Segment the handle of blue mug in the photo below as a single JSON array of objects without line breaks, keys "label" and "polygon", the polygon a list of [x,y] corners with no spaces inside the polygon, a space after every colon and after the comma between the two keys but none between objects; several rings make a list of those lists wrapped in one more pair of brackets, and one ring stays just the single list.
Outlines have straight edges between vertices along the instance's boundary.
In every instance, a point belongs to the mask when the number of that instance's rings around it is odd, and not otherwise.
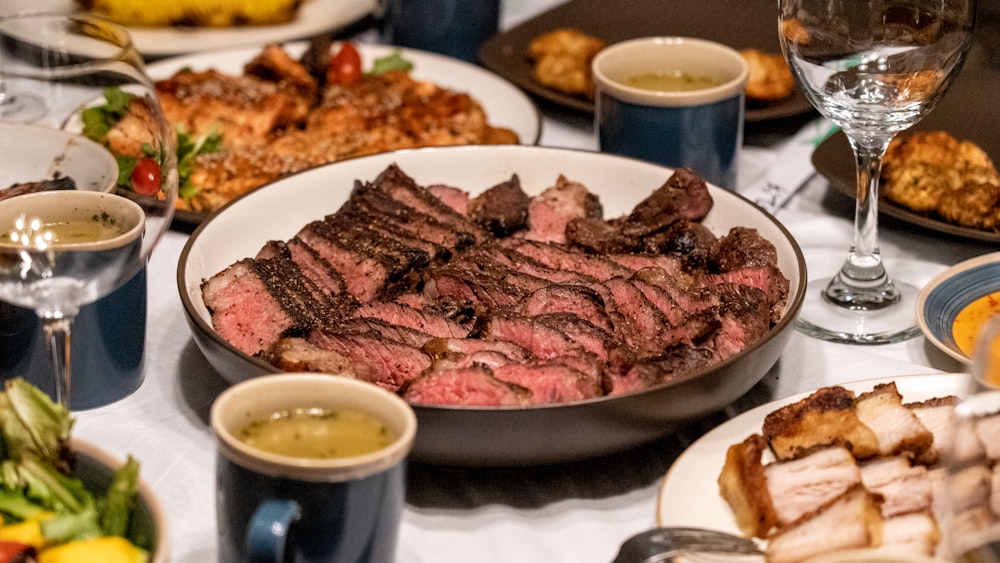
[{"label": "handle of blue mug", "polygon": [[246,554],[249,560],[254,563],[283,563],[291,524],[301,516],[301,507],[295,501],[287,500],[269,500],[264,502],[257,508],[248,524],[244,540]]}]

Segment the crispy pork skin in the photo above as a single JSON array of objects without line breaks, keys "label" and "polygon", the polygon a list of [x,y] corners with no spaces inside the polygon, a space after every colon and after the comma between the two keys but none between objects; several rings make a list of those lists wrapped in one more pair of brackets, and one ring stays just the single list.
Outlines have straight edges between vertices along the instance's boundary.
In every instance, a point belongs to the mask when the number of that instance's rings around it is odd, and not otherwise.
[{"label": "crispy pork skin", "polygon": [[857,398],[856,409],[858,418],[876,434],[879,448],[879,453],[883,455],[894,455],[898,453],[905,453],[912,457],[917,457],[930,447],[933,441],[933,434],[923,426],[911,410],[903,406],[901,397],[894,383],[876,385],[872,391],[864,393]]},{"label": "crispy pork skin", "polygon": [[767,489],[777,516],[779,526],[788,526],[804,516],[814,512],[854,487],[861,483],[861,475],[855,460],[849,451],[843,445],[821,449],[798,459],[768,464],[764,469]]},{"label": "crispy pork skin", "polygon": [[753,434],[743,441],[728,448],[724,466],[717,480],[721,496],[725,499],[733,511],[739,528],[746,535],[752,537],[765,537],[777,525],[778,517],[773,505],[767,484],[762,457],[767,448],[767,440],[759,434]]},{"label": "crispy pork skin", "polygon": [[797,522],[776,532],[770,539],[766,551],[767,560],[771,563],[797,563],[827,552],[880,545],[882,540],[882,521],[876,498],[858,485],[815,512],[805,516]]},{"label": "crispy pork skin", "polygon": [[839,386],[832,386],[819,389],[807,398],[779,409],[767,415],[762,429],[778,459],[792,459],[814,448],[832,445],[845,445],[856,458],[866,458],[879,454],[879,443],[876,434],[858,418],[855,408],[855,398],[853,393]]}]

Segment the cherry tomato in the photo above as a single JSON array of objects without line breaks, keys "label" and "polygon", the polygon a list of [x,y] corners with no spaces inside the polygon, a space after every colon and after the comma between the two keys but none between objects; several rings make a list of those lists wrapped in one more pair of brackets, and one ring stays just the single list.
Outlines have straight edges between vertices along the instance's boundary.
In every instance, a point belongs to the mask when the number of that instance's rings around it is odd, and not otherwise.
[{"label": "cherry tomato", "polygon": [[153,158],[147,157],[142,157],[137,162],[131,174],[130,179],[133,190],[138,194],[150,196],[155,195],[159,192],[162,180],[162,175],[160,166]]},{"label": "cherry tomato", "polygon": [[359,53],[353,44],[349,42],[344,42],[339,50],[330,62],[327,73],[327,80],[332,83],[349,84],[353,84],[360,81],[362,74],[362,61]]},{"label": "cherry tomato", "polygon": [[0,562],[7,563],[13,563],[30,561],[34,561],[35,550],[32,546],[11,541],[0,541]]}]

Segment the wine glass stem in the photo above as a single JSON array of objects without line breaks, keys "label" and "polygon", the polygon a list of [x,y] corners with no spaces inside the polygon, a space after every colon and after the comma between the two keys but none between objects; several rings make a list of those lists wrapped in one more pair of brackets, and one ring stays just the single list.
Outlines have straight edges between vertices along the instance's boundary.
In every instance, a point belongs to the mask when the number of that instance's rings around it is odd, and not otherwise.
[{"label": "wine glass stem", "polygon": [[54,382],[55,398],[58,403],[64,406],[69,410],[69,405],[71,385],[71,329],[75,316],[42,316],[43,329],[50,354],[55,378]]},{"label": "wine glass stem", "polygon": [[874,310],[889,306],[899,301],[899,294],[888,275],[881,260],[878,238],[878,186],[882,161],[891,137],[884,135],[866,135],[856,136],[848,135],[855,155],[857,172],[857,189],[854,240],[844,264],[824,291],[824,298],[838,306],[859,310]]}]

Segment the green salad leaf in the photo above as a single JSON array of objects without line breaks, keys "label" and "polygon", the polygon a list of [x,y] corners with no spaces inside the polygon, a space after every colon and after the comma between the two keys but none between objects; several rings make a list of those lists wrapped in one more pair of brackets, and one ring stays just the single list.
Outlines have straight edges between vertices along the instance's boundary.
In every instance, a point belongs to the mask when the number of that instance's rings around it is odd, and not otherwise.
[{"label": "green salad leaf", "polygon": [[20,378],[6,381],[0,397],[0,436],[2,440],[2,458],[0,462],[0,514],[5,522],[17,522],[47,514],[39,523],[46,540],[60,542],[109,535],[126,536],[130,514],[137,494],[139,465],[132,457],[114,474],[110,488],[104,495],[98,495],[87,489],[83,482],[72,473],[72,454],[68,444],[73,420],[65,407],[53,401],[41,390]]},{"label": "green salad leaf", "polygon": [[409,71],[413,69],[414,65],[403,57],[401,51],[397,49],[390,55],[376,59],[373,63],[372,68],[364,74],[371,76],[380,75],[392,70],[398,70]]}]

